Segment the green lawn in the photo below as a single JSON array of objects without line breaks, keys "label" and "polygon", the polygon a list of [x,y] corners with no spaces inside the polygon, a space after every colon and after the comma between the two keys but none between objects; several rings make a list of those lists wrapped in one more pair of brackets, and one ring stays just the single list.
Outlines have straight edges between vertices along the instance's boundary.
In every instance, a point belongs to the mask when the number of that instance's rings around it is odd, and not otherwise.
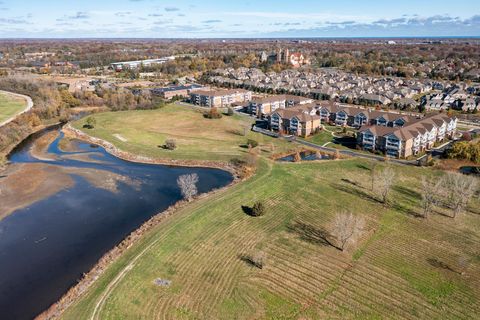
[{"label": "green lawn", "polygon": [[[80,129],[93,136],[101,138],[112,143],[121,149],[132,153],[152,157],[173,159],[220,160],[225,161],[244,156],[247,151],[245,145],[248,139],[253,139],[259,142],[263,149],[269,149],[269,145],[274,142],[278,147],[274,152],[279,152],[294,148],[292,144],[249,131],[253,120],[249,117],[239,115],[229,116],[224,116],[220,119],[210,119],[204,118],[202,113],[195,108],[175,104],[171,104],[163,108],[155,110],[111,112],[95,114],[96,124],[93,129],[83,129],[86,119],[82,119],[74,123],[74,127]],[[166,150],[161,147],[167,139],[174,139],[179,147],[174,151]],[[246,136],[243,135],[245,129]]]},{"label": "green lawn", "polygon": [[[369,188],[371,162],[357,159],[303,163],[277,163],[263,159],[255,176],[215,195],[193,202],[153,229],[106,270],[86,294],[63,315],[63,319],[316,319],[322,318],[343,319],[469,319],[476,318],[480,312],[480,215],[469,213],[454,220],[435,213],[429,220],[413,217],[419,209],[419,186],[422,175],[440,174],[430,169],[394,165],[398,178],[392,193],[393,204],[388,209],[377,201]],[[343,253],[323,243],[318,236],[322,229],[328,229],[334,216],[343,209],[365,217],[366,228],[358,245]],[[250,206],[258,199],[264,200],[267,207],[266,216],[254,218],[243,213],[242,206]],[[266,253],[267,263],[263,269],[254,268],[243,260],[243,256],[260,250]],[[158,278],[172,280],[170,287],[158,287],[152,282]],[[456,270],[464,270],[464,274],[439,267],[435,261],[441,261]],[[478,200],[472,207],[480,206]]]},{"label": "green lawn", "polygon": [[[334,138],[330,132],[323,130],[319,132],[306,138],[305,140],[318,145],[322,146],[326,143],[329,142],[333,142]],[[331,146],[330,143],[329,146]]]},{"label": "green lawn", "polygon": [[24,109],[26,105],[26,101],[25,100],[21,98],[17,98],[6,94],[0,93],[0,123],[1,123],[24,110]]}]

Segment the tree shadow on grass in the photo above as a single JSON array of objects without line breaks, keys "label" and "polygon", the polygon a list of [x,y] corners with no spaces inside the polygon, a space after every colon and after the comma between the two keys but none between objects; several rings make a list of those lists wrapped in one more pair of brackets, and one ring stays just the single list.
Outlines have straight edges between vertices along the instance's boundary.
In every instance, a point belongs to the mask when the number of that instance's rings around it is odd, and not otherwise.
[{"label": "tree shadow on grass", "polygon": [[423,218],[423,216],[419,213],[397,202],[391,204],[391,208],[399,212],[410,216],[416,218]]},{"label": "tree shadow on grass", "polygon": [[255,268],[259,268],[257,264],[252,260],[251,256],[243,254],[239,254],[238,257],[239,259],[251,267]]},{"label": "tree shadow on grass", "polygon": [[400,193],[408,198],[421,199],[421,194],[414,190],[401,186],[398,185],[393,187],[393,190],[398,191],[396,192]]},{"label": "tree shadow on grass", "polygon": [[331,242],[327,239],[331,236],[324,228],[314,226],[298,221],[288,226],[288,231],[292,233],[296,234],[303,240],[310,243],[326,246],[333,246]]},{"label": "tree shadow on grass", "polygon": [[372,202],[377,203],[383,204],[381,201],[368,193],[360,189],[356,186],[354,187],[345,185],[338,183],[331,183],[331,187],[340,191],[360,197],[360,198],[368,200]]},{"label": "tree shadow on grass", "polygon": [[251,207],[242,205],[241,207],[243,212],[249,216],[250,216],[254,217],[253,210],[253,208]]},{"label": "tree shadow on grass", "polygon": [[357,166],[356,164],[357,168],[368,171],[370,171],[373,169],[362,164],[357,164]]},{"label": "tree shadow on grass", "polygon": [[342,178],[341,181],[352,185],[354,186],[361,187],[356,181],[354,181],[344,178]]},{"label": "tree shadow on grass", "polygon": [[436,258],[427,258],[427,262],[432,266],[436,268],[447,270],[456,273],[461,273],[449,266],[449,265],[442,261]]}]

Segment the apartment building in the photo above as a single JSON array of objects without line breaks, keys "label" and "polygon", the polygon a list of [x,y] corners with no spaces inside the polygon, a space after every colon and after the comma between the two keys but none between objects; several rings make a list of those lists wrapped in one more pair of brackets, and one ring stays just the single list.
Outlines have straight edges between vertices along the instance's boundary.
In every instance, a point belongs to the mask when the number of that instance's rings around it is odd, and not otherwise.
[{"label": "apartment building", "polygon": [[303,105],[313,103],[314,100],[312,99],[299,96],[289,95],[275,95],[271,96],[264,97],[252,99],[247,107],[247,112],[258,117],[259,118],[263,118],[267,115],[279,109],[290,108],[299,105]]},{"label": "apartment building", "polygon": [[205,90],[205,87],[195,84],[190,84],[192,85],[187,85],[173,86],[158,88],[151,89],[151,93],[155,95],[157,95],[163,98],[164,99],[170,100],[175,97],[185,97],[189,96],[190,93],[196,90]]},{"label": "apartment building", "polygon": [[256,98],[250,101],[247,107],[247,111],[248,113],[262,119],[266,115],[271,113],[281,108],[284,109],[286,106],[286,97],[283,95],[278,95],[274,96],[271,96]]},{"label": "apartment building", "polygon": [[379,150],[389,156],[399,158],[405,158],[414,155],[432,148],[436,142],[442,141],[448,138],[453,138],[456,131],[457,119],[449,117],[445,114],[433,114],[420,119],[416,119],[402,126],[365,125],[361,127],[357,135],[357,144],[365,150]]},{"label": "apartment building", "polygon": [[322,102],[324,101],[318,103],[318,112],[323,122],[327,122],[333,125],[344,126],[349,126],[359,128],[364,125],[373,125],[391,127],[401,127],[410,122],[417,120],[421,115],[406,114],[372,110],[341,104],[330,102]]},{"label": "apartment building", "polygon": [[190,93],[190,102],[196,105],[204,106],[209,107],[225,107],[230,106],[235,103],[244,103],[250,101],[252,98],[252,92],[242,89],[233,89],[225,90],[197,90]]},{"label": "apartment building", "polygon": [[316,104],[310,104],[308,105],[301,105],[287,109],[280,109],[275,111],[268,116],[268,119],[271,130],[287,134],[292,134],[292,135],[305,137],[311,135],[321,128],[321,121],[320,116],[317,115]]}]

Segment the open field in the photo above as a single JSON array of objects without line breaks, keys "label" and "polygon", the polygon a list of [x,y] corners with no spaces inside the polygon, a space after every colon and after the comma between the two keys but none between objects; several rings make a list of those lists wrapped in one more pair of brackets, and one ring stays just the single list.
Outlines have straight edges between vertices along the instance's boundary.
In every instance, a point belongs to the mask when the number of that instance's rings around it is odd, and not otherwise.
[{"label": "open field", "polygon": [[[106,140],[123,150],[135,154],[158,158],[202,160],[216,160],[226,161],[246,155],[247,151],[245,145],[248,139],[254,139],[260,143],[267,146],[274,141],[278,147],[276,151],[281,152],[295,147],[286,142],[259,134],[250,131],[252,119],[242,115],[224,116],[220,119],[205,119],[199,109],[175,104],[172,104],[157,110],[115,112],[101,113],[92,116],[97,120],[94,129],[83,129],[86,119],[75,122],[74,127],[81,129],[88,134]],[[167,139],[174,139],[179,147],[173,151],[163,149],[162,146]]]},{"label": "open field", "polygon": [[10,95],[6,94],[0,92],[0,124],[14,116],[24,110],[26,106],[26,102],[24,99]]},{"label": "open field", "polygon": [[[370,190],[370,170],[372,163],[366,160],[351,159],[347,160],[297,163],[275,163],[263,159],[255,176],[215,195],[195,201],[149,232],[106,271],[83,297],[63,315],[63,319],[257,319],[261,318],[276,319],[360,318],[365,319],[474,319],[480,312],[480,204],[478,200],[470,207],[473,211],[453,219],[435,213],[428,221],[414,216],[419,209],[419,177],[440,173],[430,169],[402,166],[392,166],[399,177],[392,193],[392,204],[388,209],[379,203]],[[343,253],[324,243],[319,236],[323,229],[328,229],[335,214],[343,209],[366,217],[366,228],[359,244]],[[251,206],[257,199],[263,199],[268,207],[265,216],[255,218],[245,214],[241,206]],[[268,256],[266,265],[262,270],[251,266],[241,257],[261,250]],[[153,281],[159,278],[173,281],[169,287],[156,286]]]}]

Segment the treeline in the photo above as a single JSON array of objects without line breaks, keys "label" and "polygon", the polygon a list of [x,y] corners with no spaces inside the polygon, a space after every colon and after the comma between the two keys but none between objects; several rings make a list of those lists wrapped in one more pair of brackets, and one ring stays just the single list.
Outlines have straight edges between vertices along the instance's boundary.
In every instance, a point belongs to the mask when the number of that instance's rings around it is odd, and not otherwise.
[{"label": "treeline", "polygon": [[10,147],[18,143],[34,132],[35,128],[56,118],[60,119],[68,117],[67,106],[63,103],[61,95],[55,84],[51,82],[34,80],[28,77],[18,76],[0,77],[0,90],[8,91],[30,96],[34,104],[34,108],[28,112],[19,116],[13,121],[1,127],[0,128],[0,157],[8,151]]},{"label": "treeline", "polygon": [[456,142],[448,152],[447,155],[449,158],[466,160],[471,161],[475,163],[480,164],[480,141],[478,140],[476,141],[466,141]]},{"label": "treeline", "polygon": [[150,109],[162,107],[164,103],[159,97],[153,96],[147,91],[142,91],[137,94],[133,94],[130,90],[119,88],[106,88],[99,87],[93,92],[86,91],[73,94],[67,90],[59,87],[53,82],[38,79],[26,76],[12,75],[14,76],[0,77],[0,90],[4,90],[29,96],[33,99],[34,106],[30,111],[19,116],[13,121],[0,128],[0,159],[12,146],[17,144],[36,130],[39,126],[55,122],[63,122],[67,121],[71,118],[72,112],[76,107],[102,107],[113,111],[139,109]]}]

